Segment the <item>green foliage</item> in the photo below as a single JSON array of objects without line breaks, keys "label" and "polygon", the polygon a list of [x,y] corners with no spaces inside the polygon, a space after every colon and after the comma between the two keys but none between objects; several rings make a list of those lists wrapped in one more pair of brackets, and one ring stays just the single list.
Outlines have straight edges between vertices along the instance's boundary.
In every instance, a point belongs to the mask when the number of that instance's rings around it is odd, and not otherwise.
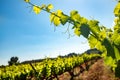
[{"label": "green foliage", "polygon": [[[70,12],[70,15],[68,15],[64,14],[61,10],[57,10],[56,12],[51,12],[50,9],[52,9],[52,5],[51,4],[49,5],[45,8],[37,7],[28,0],[25,0],[25,2],[26,2],[34,7],[35,7],[34,12],[37,14],[42,10],[47,12],[50,13],[50,18],[51,24],[52,22],[55,26],[59,26],[60,24],[65,25],[67,22],[73,25],[72,29],[74,30],[74,34],[78,36],[82,35],[83,36],[87,39],[91,48],[96,48],[102,52],[103,52],[104,57],[105,59],[105,63],[113,68],[114,68],[115,73],[117,71],[116,69],[118,66],[118,62],[120,59],[120,2],[119,0],[114,10],[115,20],[114,19],[115,24],[114,26],[114,30],[108,29],[106,27],[102,26],[99,25],[99,21],[95,20],[89,20],[83,17],[81,17],[79,13],[77,12],[79,11],[74,10]],[[113,63],[110,62],[114,61],[113,62]]]},{"label": "green foliage", "polygon": [[62,15],[62,11],[60,10],[55,11],[57,12],[51,13],[50,18],[51,23],[54,23],[55,27],[56,26],[60,25],[61,22],[60,17]]},{"label": "green foliage", "polygon": [[114,10],[114,13],[116,17],[119,16],[120,16],[120,4],[119,1]]},{"label": "green foliage", "polygon": [[119,61],[120,59],[120,53],[119,49],[115,46],[114,47],[116,60]]},{"label": "green foliage", "polygon": [[42,11],[41,10],[40,6],[33,6],[33,11],[37,14],[38,14]]},{"label": "green foliage", "polygon": [[[43,61],[42,62],[32,63],[32,66],[28,64],[20,64],[16,66],[17,65],[7,66],[3,68],[0,68],[0,80],[34,80],[31,78],[35,77],[39,79],[36,80],[45,80],[43,79],[50,80],[53,76],[56,77],[58,76],[56,75],[62,74],[64,72],[68,71],[72,69],[76,66],[78,66],[83,63],[87,61],[89,61],[95,58],[100,58],[100,55],[98,54],[84,54],[76,56],[75,56],[63,58],[58,57],[58,58],[52,60],[48,58],[47,58]],[[34,70],[33,68],[34,66]],[[52,78],[51,80],[53,80]]]},{"label": "green foliage", "polygon": [[20,58],[16,57],[11,57],[9,62],[8,60],[8,64],[11,65],[17,65],[19,63],[18,60]]},{"label": "green foliage", "polygon": [[49,4],[46,8],[46,10],[49,12],[52,8],[53,10],[53,5],[51,4]]},{"label": "green foliage", "polygon": [[29,0],[23,0],[27,3],[31,1]]},{"label": "green foliage", "polygon": [[110,55],[109,57],[105,57],[105,60],[106,64],[111,66],[113,71],[114,69],[115,71],[116,66],[117,68],[116,62]]},{"label": "green foliage", "polygon": [[72,20],[76,21],[80,20],[80,14],[79,16],[78,11],[74,10],[70,12],[71,21]]},{"label": "green foliage", "polygon": [[62,25],[66,24],[68,22],[69,18],[68,16],[62,13],[60,17],[61,17],[60,20]]},{"label": "green foliage", "polygon": [[86,38],[88,38],[90,33],[90,30],[87,24],[81,24],[80,29],[81,35],[82,35]]},{"label": "green foliage", "polygon": [[120,59],[117,64],[117,67],[115,69],[115,75],[118,77],[120,77]]}]

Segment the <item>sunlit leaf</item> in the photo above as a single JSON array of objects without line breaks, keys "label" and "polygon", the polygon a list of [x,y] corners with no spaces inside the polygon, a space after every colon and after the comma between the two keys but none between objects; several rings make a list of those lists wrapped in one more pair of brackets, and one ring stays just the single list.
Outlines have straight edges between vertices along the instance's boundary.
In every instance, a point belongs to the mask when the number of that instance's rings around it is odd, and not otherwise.
[{"label": "sunlit leaf", "polygon": [[56,12],[57,16],[61,17],[63,13],[62,10],[57,10]]},{"label": "sunlit leaf", "polygon": [[92,31],[96,32],[96,33],[100,32],[100,27],[98,26],[99,22],[96,20],[90,20],[89,23],[88,23]]},{"label": "sunlit leaf", "polygon": [[115,16],[119,16],[120,14],[120,1],[116,6],[114,10],[114,12]]},{"label": "sunlit leaf", "polygon": [[107,36],[106,31],[104,30],[99,33],[99,38],[102,40],[106,38]]},{"label": "sunlit leaf", "polygon": [[115,46],[114,45],[115,55],[117,61],[120,60],[120,53],[119,49]]},{"label": "sunlit leaf", "polygon": [[62,14],[63,14],[61,10],[57,10],[57,11],[50,14],[50,21],[54,23],[55,27],[56,26],[60,25],[61,21],[60,19],[61,19]]},{"label": "sunlit leaf", "polygon": [[31,1],[29,0],[23,0],[27,3]]},{"label": "sunlit leaf", "polygon": [[78,14],[78,11],[74,10],[70,12],[70,16],[72,16]]},{"label": "sunlit leaf", "polygon": [[115,44],[119,46],[120,46],[120,35],[118,35],[114,41]]},{"label": "sunlit leaf", "polygon": [[117,42],[118,40],[115,40],[118,38],[119,39],[118,36],[119,38],[119,34],[116,32],[115,31],[111,38],[112,42],[113,40],[115,44],[118,45],[115,43],[119,43]]},{"label": "sunlit leaf", "polygon": [[74,28],[78,28],[82,25],[80,23],[76,22],[74,24]]},{"label": "sunlit leaf", "polygon": [[83,16],[80,20],[80,23],[83,24],[87,24],[88,20],[85,18]]},{"label": "sunlit leaf", "polygon": [[49,10],[53,9],[53,5],[51,4],[50,3],[47,7],[49,8],[47,9],[51,9]]},{"label": "sunlit leaf", "polygon": [[62,25],[66,24],[67,20],[68,22],[69,17],[66,15],[62,14],[60,20]]},{"label": "sunlit leaf", "polygon": [[54,12],[50,14],[50,22],[52,23],[53,22],[55,17],[55,13]]},{"label": "sunlit leaf", "polygon": [[90,48],[95,48],[96,45],[98,41],[95,37],[91,36],[88,38],[88,40]]},{"label": "sunlit leaf", "polygon": [[72,20],[77,21],[79,21],[81,18],[79,14],[78,15],[78,11],[74,10],[70,12],[70,16]]},{"label": "sunlit leaf", "polygon": [[77,36],[80,36],[81,32],[80,33],[80,28],[76,28],[75,27],[74,32]]},{"label": "sunlit leaf", "polygon": [[43,4],[41,5],[41,9],[45,8],[46,6],[47,5]]},{"label": "sunlit leaf", "polygon": [[52,8],[53,10],[53,5],[51,4],[49,4],[46,8],[46,10],[49,12]]},{"label": "sunlit leaf", "polygon": [[60,25],[60,18],[56,17],[54,19],[54,25],[56,26]]},{"label": "sunlit leaf", "polygon": [[111,66],[114,71],[117,66],[115,63],[116,63],[115,58],[114,60],[111,56],[107,56],[107,58],[106,56],[104,60],[106,65]]},{"label": "sunlit leaf", "polygon": [[33,6],[33,11],[37,14],[39,14],[41,10],[42,9],[38,6]]},{"label": "sunlit leaf", "polygon": [[56,13],[50,15],[52,16],[50,18],[51,22],[53,22],[55,26],[56,26],[60,25],[61,21],[62,20],[60,20],[63,13],[61,10],[57,10]]}]

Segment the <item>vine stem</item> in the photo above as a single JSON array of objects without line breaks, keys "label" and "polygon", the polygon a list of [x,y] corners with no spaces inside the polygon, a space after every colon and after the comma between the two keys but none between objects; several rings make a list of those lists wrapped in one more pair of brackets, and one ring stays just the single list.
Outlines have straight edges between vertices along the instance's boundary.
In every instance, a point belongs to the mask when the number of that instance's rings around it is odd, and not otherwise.
[{"label": "vine stem", "polygon": [[[47,9],[41,8],[38,6],[37,6],[34,4],[30,2],[27,3],[31,5],[31,6],[35,6],[40,9],[51,14],[52,14],[57,17],[61,19],[61,17],[54,13],[50,11],[45,10]],[[74,23],[82,24],[80,22],[72,20],[71,17],[65,14],[64,15],[69,17],[68,21],[67,22],[75,26],[78,26]],[[90,30],[93,34],[90,33],[90,35],[94,37],[98,40],[100,41],[97,35],[96,34],[95,32],[94,34],[94,30],[93,32],[89,26],[88,26]],[[68,38],[71,36],[69,30],[69,25],[66,32],[68,32],[69,37]],[[89,25],[89,24],[88,23],[88,25]]]},{"label": "vine stem", "polygon": [[[40,9],[44,11],[54,15],[55,16],[59,18],[61,18],[61,17],[54,13],[50,11],[45,10],[47,9],[41,8],[39,7],[30,2],[27,3],[31,5],[31,6],[35,6]],[[75,25],[74,23],[76,22],[80,24],[78,21],[75,21],[70,19],[71,17],[67,15],[64,14],[64,15],[69,17],[69,20],[67,22],[72,24]]]}]

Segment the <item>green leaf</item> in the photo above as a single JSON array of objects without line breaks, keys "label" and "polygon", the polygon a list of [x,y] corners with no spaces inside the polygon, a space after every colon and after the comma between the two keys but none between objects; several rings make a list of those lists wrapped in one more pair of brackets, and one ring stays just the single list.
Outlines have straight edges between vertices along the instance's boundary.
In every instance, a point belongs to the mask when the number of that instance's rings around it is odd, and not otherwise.
[{"label": "green leaf", "polygon": [[111,41],[115,41],[115,39],[120,35],[116,32],[114,32],[111,39],[113,40]]},{"label": "green leaf", "polygon": [[61,21],[61,17],[63,13],[61,10],[57,10],[57,11],[50,14],[50,21],[53,22],[55,26],[56,26],[60,25]]},{"label": "green leaf", "polygon": [[88,38],[88,37],[90,33],[90,32],[89,28],[87,24],[82,24],[78,27],[75,27],[74,33],[78,36],[82,35],[83,36],[86,38]]},{"label": "green leaf", "polygon": [[89,44],[90,48],[95,48],[95,47],[97,43],[98,42],[96,38],[91,35],[88,39]]},{"label": "green leaf", "polygon": [[80,28],[76,28],[75,27],[74,32],[77,36],[80,36],[81,32],[80,33]]},{"label": "green leaf", "polygon": [[54,12],[50,14],[50,22],[52,23],[53,22],[55,17],[55,13]]},{"label": "green leaf", "polygon": [[88,20],[86,18],[82,17],[79,22],[82,24],[87,24]]},{"label": "green leaf", "polygon": [[51,4],[50,3],[47,7],[49,8],[47,9],[53,9],[53,5]]},{"label": "green leaf", "polygon": [[46,8],[46,10],[49,12],[52,8],[53,10],[53,5],[51,4],[49,4]]},{"label": "green leaf", "polygon": [[90,20],[89,23],[88,23],[92,31],[97,33],[100,32],[100,27],[98,26],[99,22],[96,20]]},{"label": "green leaf", "polygon": [[74,29],[75,27],[78,28],[82,25],[80,23],[76,22],[74,24]]},{"label": "green leaf", "polygon": [[47,5],[43,4],[41,5],[41,9],[46,8],[46,6]]},{"label": "green leaf", "polygon": [[107,53],[106,49],[104,45],[102,45],[100,41],[97,41],[97,44],[95,46],[96,48],[102,52],[102,53],[107,54]]},{"label": "green leaf", "polygon": [[60,20],[63,13],[61,10],[57,10],[56,12],[57,13],[52,15],[56,15],[55,16],[53,21],[55,26],[56,26],[60,25],[61,21],[62,20]]},{"label": "green leaf", "polygon": [[114,10],[114,14],[116,17],[120,15],[120,2],[118,2],[118,4],[116,6]]},{"label": "green leaf", "polygon": [[114,40],[115,45],[120,46],[120,37],[119,33],[117,37],[116,35],[116,38]]},{"label": "green leaf", "polygon": [[116,67],[117,67],[116,62],[111,56],[107,56],[104,60],[106,65],[111,66],[114,71]]},{"label": "green leaf", "polygon": [[78,11],[74,10],[70,12],[70,16],[74,16],[74,15],[78,14]]},{"label": "green leaf", "polygon": [[39,14],[41,10],[40,6],[33,6],[33,11],[37,14]]},{"label": "green leaf", "polygon": [[120,21],[118,17],[114,19],[115,24],[119,24],[117,23]]},{"label": "green leaf", "polygon": [[53,22],[54,22],[55,27],[56,26],[60,25],[60,18],[56,17],[55,17]]},{"label": "green leaf", "polygon": [[111,56],[114,60],[115,59],[115,55],[114,48],[109,39],[105,38],[102,42],[102,43],[105,47],[107,51],[107,56]]},{"label": "green leaf", "polygon": [[66,24],[67,20],[68,22],[69,17],[66,15],[62,14],[60,20],[62,25]]},{"label": "green leaf", "polygon": [[29,0],[23,0],[27,3],[31,1]]},{"label": "green leaf", "polygon": [[114,45],[115,56],[117,61],[120,60],[120,53],[119,49],[115,46]]},{"label": "green leaf", "polygon": [[85,38],[89,38],[88,37],[90,33],[90,30],[88,25],[86,24],[81,24],[80,28],[81,36],[82,34]]},{"label": "green leaf", "polygon": [[115,75],[116,77],[120,77],[120,59],[117,63],[117,67],[115,69]]},{"label": "green leaf", "polygon": [[99,38],[100,40],[104,40],[107,36],[106,31],[104,30],[100,32],[99,33]]},{"label": "green leaf", "polygon": [[79,21],[81,18],[79,14],[78,15],[78,11],[74,10],[70,12],[70,16],[72,20],[77,21]]}]

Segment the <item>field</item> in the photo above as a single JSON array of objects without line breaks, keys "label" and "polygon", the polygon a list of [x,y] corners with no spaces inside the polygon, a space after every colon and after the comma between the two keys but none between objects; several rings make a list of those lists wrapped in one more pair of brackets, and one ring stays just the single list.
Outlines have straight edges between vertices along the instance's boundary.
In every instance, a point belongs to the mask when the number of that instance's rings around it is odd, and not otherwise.
[{"label": "field", "polygon": [[[85,54],[75,56],[65,57],[64,58],[58,57],[54,59],[47,58],[41,62],[32,63],[24,64],[15,65],[9,66],[4,67],[0,69],[0,80],[94,80],[92,79],[98,80],[104,80],[106,77],[107,79],[108,80],[114,80],[115,78],[112,71],[110,74],[105,74],[106,73],[109,71],[105,71],[104,72],[105,68],[103,64],[103,60],[99,54],[89,54],[83,53]],[[103,77],[103,79],[100,76],[101,74]],[[106,76],[103,76],[103,74],[105,75]],[[112,73],[112,77],[111,75]],[[96,65],[98,66],[95,66]]]}]

